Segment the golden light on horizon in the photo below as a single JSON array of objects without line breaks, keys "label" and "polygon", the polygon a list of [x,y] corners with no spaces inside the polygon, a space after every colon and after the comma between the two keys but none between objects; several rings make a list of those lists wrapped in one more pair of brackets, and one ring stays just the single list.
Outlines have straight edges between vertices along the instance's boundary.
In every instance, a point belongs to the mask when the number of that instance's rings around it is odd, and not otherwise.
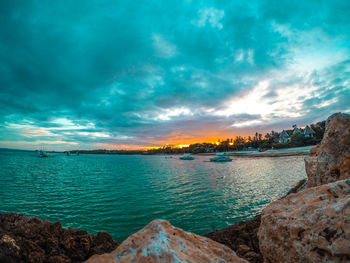
[{"label": "golden light on horizon", "polygon": [[158,149],[162,147],[154,146],[147,146],[146,149],[149,150]]}]

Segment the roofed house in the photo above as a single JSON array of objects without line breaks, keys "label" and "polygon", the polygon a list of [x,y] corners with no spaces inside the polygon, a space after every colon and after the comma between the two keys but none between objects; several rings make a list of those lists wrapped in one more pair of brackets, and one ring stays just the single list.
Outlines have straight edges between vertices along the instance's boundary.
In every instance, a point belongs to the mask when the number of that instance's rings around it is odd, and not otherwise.
[{"label": "roofed house", "polygon": [[304,137],[308,138],[312,138],[314,136],[315,132],[312,128],[307,125],[304,130]]},{"label": "roofed house", "polygon": [[294,135],[303,133],[302,132],[302,130],[295,125],[293,125],[293,129],[294,127],[292,134]]},{"label": "roofed house", "polygon": [[291,138],[288,133],[284,130],[283,130],[280,135],[279,138],[279,143],[286,143],[292,140],[291,139]]}]

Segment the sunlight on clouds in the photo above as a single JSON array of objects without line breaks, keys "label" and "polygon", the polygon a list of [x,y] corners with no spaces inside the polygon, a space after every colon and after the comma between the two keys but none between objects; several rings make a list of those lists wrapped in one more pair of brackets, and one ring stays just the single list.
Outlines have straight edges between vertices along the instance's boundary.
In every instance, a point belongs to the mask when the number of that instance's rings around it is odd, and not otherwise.
[{"label": "sunlight on clouds", "polygon": [[45,137],[54,136],[58,136],[56,135],[42,127],[38,127],[34,125],[27,124],[9,123],[5,122],[5,127],[9,129],[16,130],[18,131],[21,136],[29,138],[47,136]]},{"label": "sunlight on clouds", "polygon": [[243,127],[250,126],[258,124],[260,124],[263,122],[260,120],[250,120],[252,121],[247,121],[237,122],[232,125],[234,127]]},{"label": "sunlight on clouds", "polygon": [[86,136],[100,138],[108,138],[111,136],[107,133],[101,132],[87,132],[83,131],[85,132],[76,132],[76,135],[82,136]]},{"label": "sunlight on clouds", "polygon": [[193,114],[188,108],[182,107],[180,108],[166,109],[164,113],[160,114],[156,117],[156,120],[169,120],[173,117],[184,116],[193,115]]},{"label": "sunlight on clouds", "polygon": [[58,126],[51,127],[45,128],[48,130],[64,130],[68,129],[71,130],[75,130],[88,129],[95,128],[95,125],[91,122],[86,122],[86,125],[83,125],[75,123],[73,121],[66,118],[56,118],[49,122],[50,123]]},{"label": "sunlight on clouds", "polygon": [[[250,126],[261,123],[263,119],[265,121],[271,120],[272,116],[279,118],[290,117],[288,118],[298,117],[304,115],[308,111],[303,109],[303,104],[305,100],[312,98],[319,87],[311,85],[306,85],[302,86],[298,84],[294,84],[289,86],[277,87],[273,89],[270,86],[271,80],[260,81],[258,85],[245,95],[236,99],[231,100],[226,103],[224,109],[214,111],[212,114],[218,116],[224,116],[228,117],[234,115],[242,114],[257,115],[261,115],[261,120],[252,120],[235,123],[232,125],[236,127]],[[268,95],[272,90],[276,96]]]},{"label": "sunlight on clouds", "polygon": [[[331,36],[323,31],[319,28],[315,28],[310,31],[302,31],[291,28],[291,25],[281,24],[272,21],[271,27],[277,32],[288,39],[289,46],[288,48],[290,53],[289,56],[293,58],[290,62],[289,69],[295,72],[304,73],[322,69],[341,62],[350,55],[348,46],[350,44],[345,40],[343,36],[336,36],[338,37]],[[328,47],[332,46],[332,48]]]},{"label": "sunlight on clouds", "polygon": [[318,105],[316,105],[316,107],[321,108],[326,107],[337,102],[338,100],[338,98],[335,98],[325,101]]},{"label": "sunlight on clouds", "polygon": [[268,81],[263,81],[258,84],[258,86],[244,96],[230,101],[226,103],[226,109],[220,110],[213,112],[214,115],[223,116],[227,117],[236,114],[261,114],[265,115],[270,113],[271,111],[267,102],[262,99],[267,92],[267,90],[269,83]]}]

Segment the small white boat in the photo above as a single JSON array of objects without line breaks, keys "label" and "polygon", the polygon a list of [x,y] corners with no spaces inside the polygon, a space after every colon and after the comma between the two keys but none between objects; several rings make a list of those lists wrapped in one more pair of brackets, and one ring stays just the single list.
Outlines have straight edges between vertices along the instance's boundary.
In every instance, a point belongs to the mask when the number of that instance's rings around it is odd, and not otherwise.
[{"label": "small white boat", "polygon": [[39,157],[48,157],[48,155],[46,151],[40,150],[39,155]]},{"label": "small white boat", "polygon": [[192,156],[191,155],[191,154],[186,153],[188,154],[185,153],[184,155],[179,158],[179,159],[184,160],[193,160],[196,159]]},{"label": "small white boat", "polygon": [[213,162],[230,162],[233,160],[229,157],[225,156],[219,156],[211,158],[210,157],[210,161]]}]

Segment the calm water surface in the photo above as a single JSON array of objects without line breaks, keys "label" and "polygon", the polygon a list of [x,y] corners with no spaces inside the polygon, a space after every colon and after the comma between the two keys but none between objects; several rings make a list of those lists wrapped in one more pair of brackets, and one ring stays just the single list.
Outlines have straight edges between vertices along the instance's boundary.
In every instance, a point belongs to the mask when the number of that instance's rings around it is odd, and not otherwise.
[{"label": "calm water surface", "polygon": [[18,212],[54,221],[61,221],[64,227],[82,228],[92,233],[103,231],[110,233],[116,239],[120,241],[141,228],[155,218],[167,219],[174,225],[199,234],[203,234],[217,228],[222,228],[241,220],[248,219],[259,213],[268,203],[281,197],[300,180],[306,177],[304,166],[303,157],[255,158],[236,158],[230,163],[211,163],[208,156],[199,156],[193,161],[181,161],[178,157],[150,156],[92,155],[68,156],[61,154],[53,154],[48,158],[39,158],[35,153],[0,151],[0,212]]}]

